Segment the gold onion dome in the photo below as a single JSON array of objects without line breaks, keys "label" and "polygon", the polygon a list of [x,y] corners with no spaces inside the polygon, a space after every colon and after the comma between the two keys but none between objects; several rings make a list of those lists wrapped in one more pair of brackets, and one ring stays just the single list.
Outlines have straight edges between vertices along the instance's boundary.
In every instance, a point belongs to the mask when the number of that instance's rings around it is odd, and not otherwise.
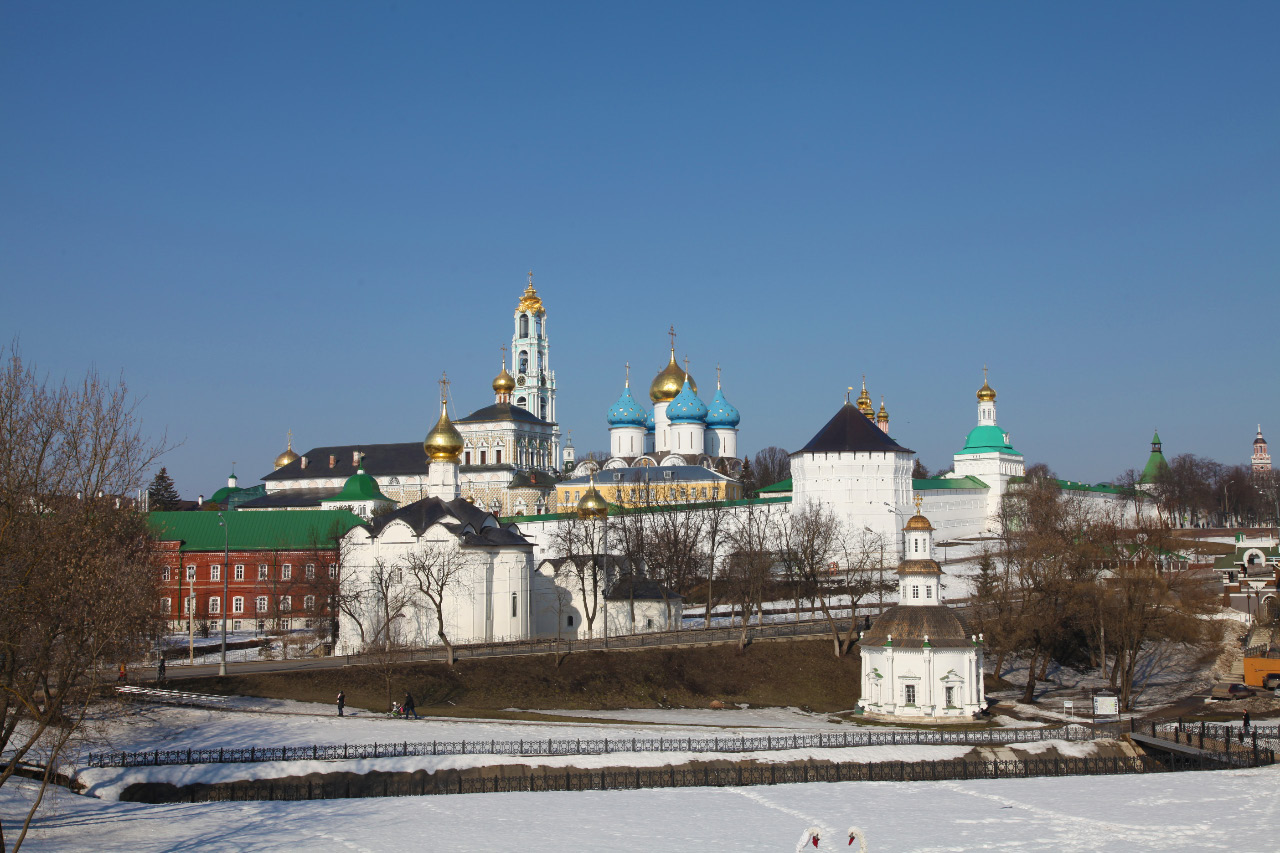
[{"label": "gold onion dome", "polygon": [[886,423],[889,421],[889,415],[882,398],[881,405],[877,414],[877,422]]},{"label": "gold onion dome", "polygon": [[874,417],[874,411],[871,399],[867,391],[864,375],[862,383],[861,392],[856,401],[856,405],[860,412],[869,418]]},{"label": "gold onion dome", "polygon": [[442,407],[440,419],[426,437],[423,445],[425,453],[431,461],[449,461],[456,462],[463,448],[463,438],[449,418],[447,410],[447,402],[442,401]]},{"label": "gold onion dome", "polygon": [[650,397],[653,403],[669,403],[680,393],[687,379],[693,393],[697,394],[697,385],[693,377],[684,370],[677,364],[672,347],[669,364],[652,380],[650,391]]},{"label": "gold onion dome", "polygon": [[986,374],[986,369],[984,366],[984,381],[983,385],[977,392],[977,399],[981,402],[992,402],[996,400],[996,391],[989,385]]},{"label": "gold onion dome", "polygon": [[274,466],[277,470],[299,459],[299,455],[292,450],[291,441],[291,434],[290,432],[286,451],[277,456],[275,460]]},{"label": "gold onion dome", "polygon": [[608,514],[608,504],[596,488],[593,474],[590,480],[590,486],[579,501],[576,508],[577,514],[580,519],[595,518],[605,518]]},{"label": "gold onion dome", "polygon": [[501,371],[497,377],[493,380],[492,387],[495,393],[511,393],[515,387],[515,382],[512,376],[506,369],[504,361]]}]

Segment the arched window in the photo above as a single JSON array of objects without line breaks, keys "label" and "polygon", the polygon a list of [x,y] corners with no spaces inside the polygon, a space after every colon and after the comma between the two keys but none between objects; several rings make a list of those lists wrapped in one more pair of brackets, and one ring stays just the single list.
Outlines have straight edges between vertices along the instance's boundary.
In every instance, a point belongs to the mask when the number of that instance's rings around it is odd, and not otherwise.
[{"label": "arched window", "polygon": [[543,323],[542,318],[543,317],[539,316],[535,318],[535,332],[537,337],[541,339],[542,333],[542,329]]},{"label": "arched window", "polygon": [[528,373],[528,364],[529,360],[527,351],[521,351],[519,355],[519,364],[518,371],[521,373]]},{"label": "arched window", "polygon": [[517,399],[516,405],[522,408],[527,408],[526,402],[526,398],[522,396]]},{"label": "arched window", "polygon": [[520,318],[520,327],[519,336],[523,338],[528,337],[529,331],[529,319],[527,314],[522,314]]}]

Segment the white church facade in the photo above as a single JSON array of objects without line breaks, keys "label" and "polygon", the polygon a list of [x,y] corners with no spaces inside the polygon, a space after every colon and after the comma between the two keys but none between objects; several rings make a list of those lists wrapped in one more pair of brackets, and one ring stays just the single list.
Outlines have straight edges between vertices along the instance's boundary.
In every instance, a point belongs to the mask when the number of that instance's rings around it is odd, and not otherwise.
[{"label": "white church facade", "polygon": [[933,528],[928,519],[917,511],[903,529],[905,556],[897,568],[899,603],[885,611],[857,642],[861,661],[861,696],[858,709],[866,715],[884,719],[922,722],[970,720],[985,708],[983,673],[984,662],[981,638],[967,633],[958,616],[943,602],[942,570],[933,558],[932,541]]}]

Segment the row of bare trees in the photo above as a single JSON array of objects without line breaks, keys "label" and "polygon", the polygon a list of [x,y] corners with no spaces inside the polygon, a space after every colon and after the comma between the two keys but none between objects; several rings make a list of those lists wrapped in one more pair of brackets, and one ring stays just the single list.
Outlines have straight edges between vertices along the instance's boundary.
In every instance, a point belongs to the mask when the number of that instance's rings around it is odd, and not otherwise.
[{"label": "row of bare trees", "polygon": [[1001,511],[997,533],[980,554],[974,596],[976,629],[982,631],[999,675],[1009,657],[1025,660],[1028,672],[1022,701],[1032,702],[1038,681],[1046,679],[1051,662],[1098,666],[1127,709],[1144,686],[1140,674],[1157,670],[1163,656],[1216,639],[1216,623],[1204,618],[1217,608],[1213,578],[1184,558],[1189,542],[1176,538],[1168,521],[1152,514],[1122,516],[1123,506],[1102,507],[1064,490],[1049,476],[1034,476],[1007,498]]},{"label": "row of bare trees", "polygon": [[798,615],[804,601],[812,602],[831,626],[834,654],[845,655],[856,637],[853,624],[841,632],[839,611],[854,611],[864,597],[892,590],[896,584],[884,576],[884,542],[869,530],[850,531],[828,507],[812,503],[794,511],[773,504],[748,502],[737,506],[715,503],[692,510],[675,503],[650,502],[640,506],[620,508],[608,519],[569,519],[556,528],[549,550],[561,558],[557,572],[560,583],[571,591],[583,614],[588,634],[595,636],[599,610],[611,585],[619,581],[640,577],[657,582],[667,608],[668,624],[673,622],[674,595],[705,602],[704,624],[709,627],[716,606],[727,604],[740,618],[740,647],[746,646],[747,628],[752,612],[762,621],[766,602],[790,598]]},{"label": "row of bare trees", "polygon": [[0,757],[0,786],[7,784],[22,763],[34,761],[48,768],[18,827],[0,826],[0,851],[19,849],[53,772],[105,677],[114,678],[115,665],[141,657],[156,617],[157,581],[145,520],[123,496],[136,493],[145,472],[164,448],[164,441],[154,442],[143,436],[136,403],[123,381],[109,381],[91,370],[79,383],[49,382],[11,346],[0,372]]},{"label": "row of bare trees", "polygon": [[1130,469],[1118,477],[1117,484],[1130,497],[1148,496],[1170,525],[1184,527],[1216,526],[1223,527],[1246,526],[1272,526],[1280,524],[1280,471],[1254,472],[1249,465],[1230,466],[1190,453],[1176,456],[1157,473],[1154,483],[1139,485],[1140,472]]}]

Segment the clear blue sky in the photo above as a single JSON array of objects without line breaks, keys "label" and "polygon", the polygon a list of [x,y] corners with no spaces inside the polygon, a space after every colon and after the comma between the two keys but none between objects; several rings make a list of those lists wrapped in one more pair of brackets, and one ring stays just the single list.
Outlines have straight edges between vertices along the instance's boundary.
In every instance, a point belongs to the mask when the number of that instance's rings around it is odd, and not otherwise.
[{"label": "clear blue sky", "polygon": [[122,371],[144,402],[148,427],[185,443],[164,459],[185,497],[217,489],[234,459],[246,485],[268,472],[290,428],[298,446],[419,440],[436,420],[438,374],[448,370],[459,410],[485,405],[528,268],[547,303],[561,419],[580,450],[607,447],[604,412],[619,394],[626,360],[642,388],[664,363],[670,323],[704,390],[722,363],[727,397],[743,411],[741,449],[797,448],[824,424],[862,374],[892,413],[892,434],[933,469],[948,461],[974,422],[983,362],[999,394],[1000,420],[1029,462],[1046,461],[1062,475],[1096,482],[1143,463],[1153,426],[1171,454],[1192,452],[1232,463],[1246,461],[1256,422],[1280,448],[1276,329],[1280,196],[1280,3],[491,4],[469,3],[6,3],[0,11],[0,332],[53,375]]}]

